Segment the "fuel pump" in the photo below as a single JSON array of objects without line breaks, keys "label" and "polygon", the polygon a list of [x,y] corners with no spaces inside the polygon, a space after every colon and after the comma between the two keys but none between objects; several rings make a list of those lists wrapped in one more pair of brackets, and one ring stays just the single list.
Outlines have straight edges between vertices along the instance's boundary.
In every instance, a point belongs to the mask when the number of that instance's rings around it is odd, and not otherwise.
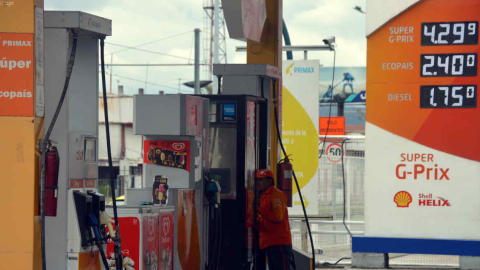
[{"label": "fuel pump", "polygon": [[[44,141],[40,144],[42,152],[42,167],[40,200],[42,219],[42,269],[65,269],[70,270],[93,269],[100,270],[102,261],[107,270],[104,248],[109,236],[105,229],[106,219],[111,220],[105,212],[105,199],[98,191],[98,88],[99,42],[101,38],[111,35],[111,20],[80,12],[64,12],[46,11],[44,15],[45,95],[45,126],[48,127]],[[51,145],[56,140],[55,146]]]},{"label": "fuel pump", "polygon": [[[220,190],[211,171],[208,170],[209,166],[208,150],[209,146],[209,116],[208,112],[210,105],[207,99],[199,96],[187,95],[135,95],[134,100],[134,117],[133,124],[134,134],[143,135],[144,156],[143,179],[145,188],[153,189],[143,193],[133,190],[126,190],[126,201],[127,207],[131,206],[131,192],[137,192],[136,201],[152,201],[152,194],[157,194],[156,190],[165,192],[166,182],[168,178],[168,187],[165,206],[161,203],[161,208],[173,207],[174,211],[172,216],[174,229],[173,245],[171,249],[173,256],[167,247],[166,253],[173,258],[173,269],[177,270],[200,269],[217,269],[218,253],[213,254],[208,252],[208,246],[214,243],[213,238],[220,238],[219,230],[211,231],[212,226],[217,228],[221,227],[219,217],[221,213],[218,194]],[[222,251],[218,244],[215,251]],[[164,181],[165,185],[157,181]],[[154,201],[159,201],[157,196]]]}]

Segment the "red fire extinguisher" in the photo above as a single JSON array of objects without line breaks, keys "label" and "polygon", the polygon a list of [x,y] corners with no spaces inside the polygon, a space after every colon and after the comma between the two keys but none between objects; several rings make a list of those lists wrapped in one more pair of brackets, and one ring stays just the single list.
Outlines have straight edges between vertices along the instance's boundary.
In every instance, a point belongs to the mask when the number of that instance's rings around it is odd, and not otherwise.
[{"label": "red fire extinguisher", "polygon": [[48,148],[46,155],[45,172],[45,216],[56,216],[57,214],[58,185],[58,181],[60,161],[58,150],[54,145]]},{"label": "red fire extinguisher", "polygon": [[287,156],[286,158],[282,160],[278,163],[277,170],[278,179],[277,183],[278,187],[285,195],[287,199],[287,207],[292,207],[292,185],[293,171],[293,167],[288,158]]}]

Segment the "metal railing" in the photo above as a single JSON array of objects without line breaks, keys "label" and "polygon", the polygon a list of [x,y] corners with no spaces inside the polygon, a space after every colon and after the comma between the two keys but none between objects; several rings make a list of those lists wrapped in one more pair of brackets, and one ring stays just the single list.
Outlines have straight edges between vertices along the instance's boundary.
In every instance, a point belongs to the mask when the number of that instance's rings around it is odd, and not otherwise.
[{"label": "metal railing", "polygon": [[[351,238],[343,223],[343,216],[345,211],[345,222],[354,237],[364,235],[364,167],[365,141],[364,136],[328,136],[324,148],[323,143],[324,136],[320,136],[319,151],[324,149],[319,160],[318,179],[319,183],[318,196],[318,216],[330,216],[332,220],[309,220],[312,232],[315,250],[321,250],[316,256],[317,261],[333,263],[342,258],[351,258],[352,243]],[[447,267],[459,267],[459,256],[412,254],[389,254],[389,261],[390,265],[414,266]],[[311,252],[305,220],[301,218],[291,218],[290,223],[292,234],[293,245],[307,252]],[[344,173],[343,175],[341,161],[338,156],[339,151],[329,151],[339,147],[334,145],[327,151],[328,146],[333,143],[341,145],[343,141],[344,159]],[[344,260],[339,264],[349,264],[351,260]],[[345,206],[343,200],[345,191]],[[343,179],[345,175],[345,187]],[[345,137],[349,139],[344,141]]]}]

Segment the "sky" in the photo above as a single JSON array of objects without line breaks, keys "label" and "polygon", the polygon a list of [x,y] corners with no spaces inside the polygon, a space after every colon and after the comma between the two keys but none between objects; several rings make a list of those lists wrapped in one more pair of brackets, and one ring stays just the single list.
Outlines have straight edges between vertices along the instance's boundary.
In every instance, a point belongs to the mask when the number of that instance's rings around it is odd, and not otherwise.
[{"label": "sky", "polygon": [[[194,64],[194,29],[199,28],[203,33],[204,21],[204,2],[209,0],[177,0],[173,1],[159,0],[45,0],[45,10],[82,11],[112,20],[113,35],[105,39],[105,62],[120,64]],[[327,36],[336,36],[336,66],[366,66],[366,48],[365,27],[366,15],[354,10],[354,6],[359,6],[366,12],[366,0],[283,0],[283,14],[289,33],[292,45],[323,45],[322,40]],[[110,72],[113,76],[111,92],[116,93],[119,85],[124,85],[125,94],[137,94],[139,88],[146,88],[145,94],[156,94],[160,91],[167,93],[193,93],[193,89],[180,84],[194,79],[194,66],[172,67],[119,67],[107,68],[107,88],[110,84]],[[235,52],[236,46],[246,46],[245,42],[230,39],[226,30],[227,63],[246,63],[246,52]],[[308,52],[308,59],[318,59],[321,65],[328,67],[333,65],[333,52]],[[114,44],[131,47],[159,40],[161,41],[138,47],[139,49],[162,53],[156,54],[133,50],[118,51],[125,49]],[[204,40],[205,36],[201,34],[201,62],[205,62]],[[294,52],[294,59],[303,59],[303,52]],[[209,79],[204,76],[201,71],[201,80]]]}]

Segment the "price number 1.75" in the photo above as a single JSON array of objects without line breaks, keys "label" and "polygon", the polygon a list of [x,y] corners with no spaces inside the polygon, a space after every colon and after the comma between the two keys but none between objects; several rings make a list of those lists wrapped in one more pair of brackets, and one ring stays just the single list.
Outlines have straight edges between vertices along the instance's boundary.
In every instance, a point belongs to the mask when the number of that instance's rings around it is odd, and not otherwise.
[{"label": "price number 1.75", "polygon": [[420,91],[420,108],[476,108],[477,104],[477,85],[433,85],[431,86],[421,86]]}]

